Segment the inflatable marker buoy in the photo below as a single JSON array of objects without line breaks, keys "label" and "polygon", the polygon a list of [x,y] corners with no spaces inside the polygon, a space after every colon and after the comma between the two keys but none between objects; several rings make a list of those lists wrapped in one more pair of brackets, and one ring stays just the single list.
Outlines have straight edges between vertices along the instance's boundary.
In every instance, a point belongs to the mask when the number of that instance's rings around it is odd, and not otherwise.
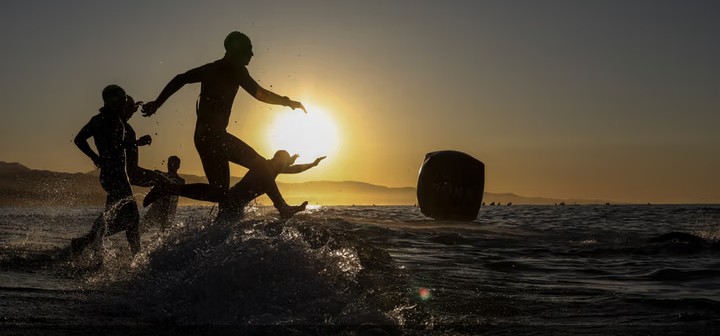
[{"label": "inflatable marker buoy", "polygon": [[465,220],[470,221],[476,219],[481,205],[484,191],[484,182],[485,168],[482,162],[465,153],[447,150],[427,153],[420,170],[417,187],[417,195],[418,203],[422,213],[426,216],[436,219]]}]

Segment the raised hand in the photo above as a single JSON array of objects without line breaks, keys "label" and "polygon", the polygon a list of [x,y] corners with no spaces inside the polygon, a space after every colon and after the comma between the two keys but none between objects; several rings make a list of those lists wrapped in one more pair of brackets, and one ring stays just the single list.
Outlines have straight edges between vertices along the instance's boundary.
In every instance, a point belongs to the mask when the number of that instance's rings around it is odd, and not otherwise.
[{"label": "raised hand", "polygon": [[290,107],[294,110],[297,108],[302,109],[306,114],[307,112],[303,104],[299,102],[290,100],[289,104],[287,105]]},{"label": "raised hand", "polygon": [[315,166],[317,166],[322,160],[326,158],[326,156],[323,156],[318,158],[313,162],[314,167]]},{"label": "raised hand", "polygon": [[289,161],[289,165],[293,165],[299,156],[298,154],[295,154],[291,156]]}]

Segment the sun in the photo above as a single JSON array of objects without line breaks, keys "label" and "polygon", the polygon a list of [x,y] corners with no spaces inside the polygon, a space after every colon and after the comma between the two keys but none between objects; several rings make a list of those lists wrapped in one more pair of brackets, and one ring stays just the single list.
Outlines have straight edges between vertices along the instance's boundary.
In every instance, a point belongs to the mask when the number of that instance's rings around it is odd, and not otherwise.
[{"label": "sun", "polygon": [[283,149],[288,151],[291,155],[296,154],[300,155],[299,163],[313,160],[318,157],[325,156],[331,157],[339,147],[340,141],[337,125],[327,111],[319,106],[306,105],[307,115],[300,110],[283,111],[277,114],[270,127],[269,133],[269,142],[273,151]]}]

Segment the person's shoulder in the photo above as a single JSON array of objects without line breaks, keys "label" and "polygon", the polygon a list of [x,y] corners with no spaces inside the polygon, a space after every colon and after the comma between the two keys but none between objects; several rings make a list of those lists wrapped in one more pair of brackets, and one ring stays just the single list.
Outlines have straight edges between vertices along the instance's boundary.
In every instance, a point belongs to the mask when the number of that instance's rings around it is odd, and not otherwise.
[{"label": "person's shoulder", "polygon": [[225,73],[231,73],[240,78],[247,76],[249,76],[249,71],[246,66],[242,65],[241,67],[231,63],[228,59],[223,58],[211,63],[220,69]]},{"label": "person's shoulder", "polygon": [[222,59],[218,59],[218,60],[208,63],[199,67],[199,68],[207,70],[219,70],[223,69],[226,65],[226,62]]},{"label": "person's shoulder", "polygon": [[98,113],[90,118],[90,122],[96,122],[105,118],[105,115],[102,113]]},{"label": "person's shoulder", "polygon": [[222,70],[222,66],[219,61],[215,61],[191,69],[185,72],[184,75],[189,76],[196,78],[200,76],[198,79],[202,79],[203,77],[216,72]]},{"label": "person's shoulder", "polygon": [[171,182],[177,184],[184,184],[185,180],[177,174],[165,173],[164,173],[167,179]]},{"label": "person's shoulder", "polygon": [[125,126],[123,125],[123,121],[117,116],[113,114],[107,113],[100,113],[94,117],[91,121],[95,126],[109,132],[109,131],[114,130],[124,130]]},{"label": "person's shoulder", "polygon": [[89,122],[90,124],[98,126],[105,124],[112,120],[112,118],[106,113],[101,112],[91,117],[91,118]]},{"label": "person's shoulder", "polygon": [[249,77],[250,76],[249,71],[246,66],[241,66],[237,68],[236,69],[236,73],[242,76],[245,76]]}]

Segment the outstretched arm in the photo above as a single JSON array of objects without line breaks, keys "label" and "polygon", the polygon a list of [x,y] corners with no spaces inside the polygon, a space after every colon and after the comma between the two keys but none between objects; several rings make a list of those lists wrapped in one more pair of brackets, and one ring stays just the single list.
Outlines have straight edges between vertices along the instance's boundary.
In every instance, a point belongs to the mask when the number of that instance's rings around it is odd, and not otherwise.
[{"label": "outstretched arm", "polygon": [[202,81],[204,71],[206,66],[201,66],[176,76],[166,85],[157,98],[153,101],[143,104],[142,111],[143,115],[147,117],[153,115],[157,110],[161,106],[165,103],[167,99],[179,90],[186,84],[195,83]]},{"label": "outstretched arm", "polygon": [[292,165],[283,170],[282,173],[289,174],[295,174],[303,172],[313,167],[317,166],[320,162],[321,161],[327,157],[325,156],[316,159],[313,163],[305,164]]},{"label": "outstretched arm", "polygon": [[302,109],[306,114],[307,112],[302,103],[292,100],[285,96],[281,96],[262,87],[252,78],[246,68],[243,67],[240,71],[240,86],[251,95],[258,100],[269,104],[285,106],[291,107],[293,110],[297,108]]},{"label": "outstretched arm", "polygon": [[83,127],[80,131],[76,136],[74,140],[75,145],[86,155],[89,157],[97,168],[100,168],[101,162],[99,155],[93,151],[89,145],[87,140],[91,137],[93,137],[93,132],[92,121]]}]

